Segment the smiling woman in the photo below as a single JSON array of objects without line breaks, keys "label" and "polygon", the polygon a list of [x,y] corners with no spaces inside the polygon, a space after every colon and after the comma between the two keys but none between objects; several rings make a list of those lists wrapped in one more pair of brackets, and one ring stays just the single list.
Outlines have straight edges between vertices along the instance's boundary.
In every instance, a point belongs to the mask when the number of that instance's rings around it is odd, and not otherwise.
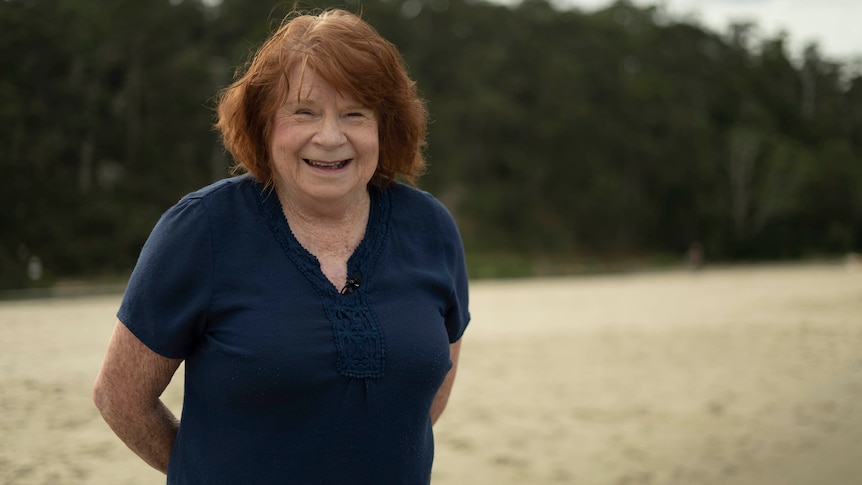
[{"label": "smiling woman", "polygon": [[225,145],[237,162],[237,167],[247,171],[266,185],[272,182],[269,147],[275,113],[291,98],[297,103],[301,102],[302,85],[309,81],[310,70],[339,94],[358,103],[357,107],[374,111],[381,141],[379,166],[372,180],[373,185],[381,186],[400,177],[413,184],[426,165],[421,151],[424,146],[427,126],[426,109],[416,90],[415,82],[408,77],[401,55],[390,42],[383,38],[369,25],[357,17],[343,12],[332,11],[319,16],[302,16],[291,18],[265,42],[252,60],[247,71],[232,85],[221,93],[218,109],[218,128],[222,134]]},{"label": "smiling woman", "polygon": [[[217,126],[239,169],[248,172],[189,194],[163,215],[145,244],[122,301],[117,323],[93,393],[97,406],[116,434],[151,466],[167,473],[169,484],[305,483],[414,484],[429,483],[434,450],[432,427],[446,405],[456,371],[462,335],[469,321],[467,277],[461,239],[451,215],[434,197],[409,185],[423,171],[426,110],[396,48],[357,16],[335,9],[316,15],[293,15],[262,46],[246,72],[220,94]],[[158,398],[184,360],[185,376],[182,418],[178,420]]]},{"label": "smiling woman", "polygon": [[271,145],[273,180],[277,193],[282,195],[285,207],[316,211],[324,209],[339,211],[344,207],[355,207],[367,198],[366,187],[377,170],[379,149],[377,120],[374,110],[364,106],[350,95],[344,96],[313,71],[303,71],[297,66],[292,69],[288,79],[289,90],[286,102],[275,114]]}]

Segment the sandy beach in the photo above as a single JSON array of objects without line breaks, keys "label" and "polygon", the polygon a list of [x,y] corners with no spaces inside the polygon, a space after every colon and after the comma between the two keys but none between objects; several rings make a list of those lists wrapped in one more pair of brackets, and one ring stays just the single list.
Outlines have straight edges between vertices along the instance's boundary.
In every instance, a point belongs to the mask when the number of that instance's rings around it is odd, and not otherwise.
[{"label": "sandy beach", "polygon": [[[439,485],[560,484],[609,485],[851,485],[862,481],[862,270],[835,264],[710,268],[695,273],[683,270],[603,276],[475,282],[471,288],[473,320],[464,340],[459,375],[448,408],[436,428],[437,453],[432,484]],[[0,301],[0,484],[164,484],[163,476],[147,467],[114,436],[90,402],[91,387],[112,328],[120,295]],[[179,412],[183,382],[178,377],[163,396],[170,407]]]}]

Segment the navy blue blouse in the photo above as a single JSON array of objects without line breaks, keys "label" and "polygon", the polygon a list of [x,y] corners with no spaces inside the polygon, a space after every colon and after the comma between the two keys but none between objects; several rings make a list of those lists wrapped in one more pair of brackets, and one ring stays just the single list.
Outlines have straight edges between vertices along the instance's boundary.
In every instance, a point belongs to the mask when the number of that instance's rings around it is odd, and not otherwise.
[{"label": "navy blue blouse", "polygon": [[469,320],[467,279],[461,238],[448,211],[429,194],[398,183],[381,190],[371,188],[372,206],[365,237],[348,262],[348,274],[360,283],[344,295],[325,278],[315,257],[295,241],[276,196],[247,175],[223,180],[183,198],[162,216],[142,250],[118,313],[119,319],[147,346],[164,357],[185,359],[185,393],[179,432],[169,461],[168,484],[429,484],[433,453],[430,405],[450,366],[449,345],[460,338]]}]

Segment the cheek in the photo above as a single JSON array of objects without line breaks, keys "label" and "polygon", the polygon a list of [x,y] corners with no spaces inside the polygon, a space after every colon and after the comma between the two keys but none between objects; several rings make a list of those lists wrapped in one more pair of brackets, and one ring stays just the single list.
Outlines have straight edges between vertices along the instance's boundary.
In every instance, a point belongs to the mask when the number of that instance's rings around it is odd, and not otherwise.
[{"label": "cheek", "polygon": [[378,158],[380,151],[380,137],[379,132],[376,128],[369,134],[367,138],[368,142],[367,146],[369,151],[372,151],[376,153]]},{"label": "cheek", "polygon": [[281,157],[282,158],[290,156],[290,154],[296,151],[297,145],[296,137],[284,133],[279,134],[275,134],[270,143],[270,151],[273,157]]},{"label": "cheek", "polygon": [[379,143],[375,142],[369,144],[367,148],[368,152],[372,154],[370,157],[374,162],[369,165],[372,165],[376,171],[376,167],[380,164],[380,148]]}]

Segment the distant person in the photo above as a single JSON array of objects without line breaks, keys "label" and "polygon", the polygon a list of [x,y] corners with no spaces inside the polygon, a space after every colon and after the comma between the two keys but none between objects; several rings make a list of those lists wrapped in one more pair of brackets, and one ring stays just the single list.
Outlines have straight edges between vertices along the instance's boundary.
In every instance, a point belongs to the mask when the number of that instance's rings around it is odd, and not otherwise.
[{"label": "distant person", "polygon": [[689,247],[687,254],[687,264],[690,270],[699,270],[703,267],[704,263],[704,249],[702,244],[698,241],[693,241]]},{"label": "distant person", "polygon": [[[293,14],[260,48],[245,73],[219,95],[217,126],[228,150],[246,174],[221,181],[186,196],[162,216],[143,248],[128,285],[94,390],[95,404],[117,435],[148,464],[166,473],[168,484],[429,484],[433,454],[432,427],[446,404],[456,371],[462,334],[468,323],[468,285],[461,239],[451,215],[433,196],[395,180],[414,181],[425,165],[421,152],[426,132],[426,111],[396,49],[360,18],[339,9],[314,15]],[[185,360],[185,392],[181,419],[177,419],[158,398]]]},{"label": "distant person", "polygon": [[846,269],[852,271],[859,270],[862,266],[862,254],[853,252],[850,252],[846,254],[844,262]]}]

